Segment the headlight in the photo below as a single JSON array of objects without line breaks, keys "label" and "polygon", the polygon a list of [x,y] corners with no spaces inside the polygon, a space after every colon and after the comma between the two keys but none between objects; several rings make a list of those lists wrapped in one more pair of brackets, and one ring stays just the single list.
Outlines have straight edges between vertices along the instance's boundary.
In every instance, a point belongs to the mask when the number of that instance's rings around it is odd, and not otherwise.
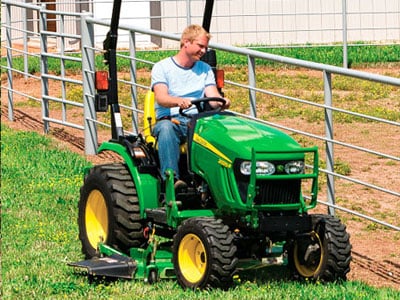
[{"label": "headlight", "polygon": [[302,161],[291,161],[285,164],[285,172],[288,174],[299,174],[304,173],[304,162]]},{"label": "headlight", "polygon": [[[275,171],[275,166],[271,163],[267,161],[257,161],[256,164],[256,174],[266,175],[270,175],[274,173]],[[250,175],[251,173],[251,162],[249,161],[243,161],[240,166],[240,170],[243,175]]]}]

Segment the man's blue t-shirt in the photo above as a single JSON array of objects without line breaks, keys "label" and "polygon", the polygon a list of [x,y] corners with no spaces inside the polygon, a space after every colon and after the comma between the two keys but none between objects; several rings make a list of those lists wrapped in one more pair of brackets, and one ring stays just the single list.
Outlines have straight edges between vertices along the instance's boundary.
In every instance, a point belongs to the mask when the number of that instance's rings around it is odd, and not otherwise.
[{"label": "man's blue t-shirt", "polygon": [[[154,65],[152,69],[151,83],[151,87],[153,90],[154,85],[161,83],[165,84],[168,88],[168,92],[171,96],[175,96],[192,99],[192,100],[204,97],[204,88],[211,85],[215,85],[215,79],[214,74],[210,66],[206,63],[202,61],[198,61],[190,68],[186,68],[179,66],[174,60],[172,56],[168,58],[164,59]],[[179,107],[167,108],[157,104],[155,104],[156,112],[156,118],[159,119],[163,117],[177,115],[179,112]]]}]

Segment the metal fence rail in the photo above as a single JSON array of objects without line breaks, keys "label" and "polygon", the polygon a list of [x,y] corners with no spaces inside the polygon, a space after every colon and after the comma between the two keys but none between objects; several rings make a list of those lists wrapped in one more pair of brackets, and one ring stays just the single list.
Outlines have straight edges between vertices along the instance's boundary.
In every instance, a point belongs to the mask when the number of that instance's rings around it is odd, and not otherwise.
[{"label": "metal fence rail", "polygon": [[[250,118],[266,118],[258,110],[266,96],[301,105],[305,109],[312,107],[322,112],[324,132],[316,133],[282,123],[263,120],[268,124],[302,137],[306,137],[322,144],[321,151],[325,151],[326,166],[321,168],[321,172],[325,174],[326,184],[325,199],[320,198],[319,202],[327,206],[331,215],[337,209],[388,227],[400,232],[399,224],[391,224],[362,212],[336,203],[336,198],[351,199],[351,195],[338,194],[335,182],[339,180],[353,184],[360,188],[367,188],[377,193],[388,196],[398,202],[400,198],[398,187],[388,188],[375,182],[336,173],[334,164],[337,158],[336,148],[341,147],[352,153],[362,153],[378,163],[383,157],[389,165],[400,163],[399,142],[395,137],[400,127],[398,119],[393,120],[357,112],[336,105],[334,95],[335,89],[332,83],[332,77],[354,79],[369,82],[377,82],[391,92],[400,92],[400,78],[374,74],[269,54],[249,49],[245,49],[211,42],[209,46],[217,51],[233,53],[247,59],[246,78],[241,82],[226,80],[226,90],[233,89],[239,93],[245,92],[248,103],[248,113],[242,114]],[[7,84],[2,86],[2,90],[7,91],[8,119],[13,120],[13,95],[23,95],[28,99],[32,99],[42,104],[44,131],[48,132],[51,122],[83,130],[85,138],[85,154],[95,154],[98,143],[97,129],[99,125],[108,126],[106,121],[98,120],[94,107],[94,73],[96,69],[95,56],[101,51],[96,46],[94,35],[99,27],[109,27],[109,21],[93,18],[90,13],[73,15],[80,18],[81,36],[72,36],[81,43],[81,58],[69,55],[62,50],[53,54],[47,46],[50,39],[55,38],[72,37],[59,31],[56,35],[46,30],[46,15],[50,12],[44,8],[25,4],[16,4],[7,0],[3,1],[8,13],[5,26],[7,33],[7,65],[0,66],[7,71]],[[318,72],[322,83],[319,91],[323,98],[323,103],[317,103],[308,99],[280,93],[273,90],[258,87],[260,73],[259,66],[260,61],[272,61],[284,65]],[[179,35],[133,26],[121,25],[120,30],[129,37],[129,48],[126,54],[120,54],[117,58],[129,61],[130,71],[128,76],[119,80],[119,86],[128,86],[130,103],[122,105],[122,109],[131,115],[131,133],[139,133],[142,110],[140,98],[149,87],[149,81],[141,81],[137,69],[137,63],[146,64],[151,67],[154,62],[137,58],[137,36],[149,36],[176,41],[180,39]],[[41,16],[38,21],[42,29],[39,54],[32,54],[27,49],[21,50],[17,53],[40,58],[40,77],[29,74],[25,65],[21,68],[13,66],[14,50],[12,42],[13,25],[10,6],[22,9],[37,9]],[[384,127],[387,135],[393,135],[393,149],[375,150],[374,144],[363,146],[337,139],[334,130],[338,125],[333,116],[338,113],[365,120]],[[42,85],[42,94],[39,98],[30,96],[28,91],[14,90],[12,80],[14,75],[23,75],[32,80],[39,80]],[[64,65],[67,61],[82,64],[82,79],[71,78]],[[82,124],[73,124],[67,120],[71,108],[83,109]],[[59,74],[51,74],[48,69],[49,60],[56,60],[60,65]],[[51,117],[51,103],[61,104],[61,118]],[[71,88],[82,88],[82,97],[76,101],[68,95]],[[396,180],[396,174],[390,174],[382,167],[380,177],[385,177],[389,180]],[[60,93],[54,96],[50,84],[61,84]],[[63,15],[62,11],[55,13]]]},{"label": "metal fence rail", "polygon": [[[6,21],[4,25],[7,35],[7,45],[5,46],[7,54],[7,66],[2,65],[2,68],[6,69],[8,82],[7,86],[1,87],[8,92],[8,118],[13,121],[13,100],[14,94],[39,102],[42,107],[42,119],[44,123],[44,132],[48,133],[51,122],[83,130],[84,128],[82,124],[75,124],[67,121],[67,106],[73,106],[83,108],[83,104],[75,101],[71,101],[67,99],[67,84],[82,86],[82,81],[67,77],[65,64],[69,61],[81,64],[81,58],[68,55],[65,52],[65,38],[81,39],[79,35],[72,35],[63,31],[64,25],[64,20],[69,17],[79,18],[81,14],[47,10],[45,5],[40,6],[23,3],[14,3],[11,5],[6,4]],[[12,11],[17,14],[21,14],[18,10],[22,11],[22,15],[27,15],[27,10],[36,11],[40,17],[34,21],[40,29],[40,34],[37,35],[38,41],[37,49],[33,50],[29,49],[28,40],[28,36],[32,33],[27,30],[21,30],[19,24],[14,24]],[[32,96],[29,90],[16,91],[13,87],[13,81],[14,75],[23,75],[25,79],[31,79],[40,81],[42,90],[42,94],[38,97]],[[47,30],[47,18],[49,14],[54,14],[59,16],[60,24],[58,32],[52,32]],[[58,119],[50,117],[50,102],[55,102],[60,104],[62,109],[62,118]],[[40,76],[33,75],[29,70],[28,60],[33,57],[38,59],[40,65],[38,71],[40,71]],[[13,44],[13,34],[22,34],[24,42],[22,50],[17,48]],[[60,70],[58,75],[49,73],[49,60],[56,61]],[[19,56],[23,55],[23,68],[13,67],[13,56]],[[50,92],[50,83],[60,85],[61,95]],[[62,46],[57,53],[54,49],[49,49],[54,47],[55,40],[58,40]]]}]

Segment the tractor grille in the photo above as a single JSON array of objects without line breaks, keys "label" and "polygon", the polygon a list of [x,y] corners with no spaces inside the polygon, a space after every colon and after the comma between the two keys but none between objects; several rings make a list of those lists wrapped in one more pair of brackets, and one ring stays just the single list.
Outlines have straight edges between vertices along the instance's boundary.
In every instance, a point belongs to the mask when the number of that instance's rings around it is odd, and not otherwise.
[{"label": "tractor grille", "polygon": [[264,180],[256,182],[258,190],[257,194],[253,202],[257,205],[266,204],[277,204],[275,205],[284,204],[294,204],[299,202],[300,192],[300,188],[301,180],[286,180],[282,181],[278,180]]},{"label": "tractor grille", "polygon": [[[257,190],[257,194],[254,200],[254,204],[259,205],[265,204],[272,205],[291,204],[295,204],[299,202],[301,190],[301,180],[260,180],[256,182]],[[240,181],[238,184],[239,189],[242,200],[244,203],[246,201],[246,197],[248,185],[248,182]]]}]

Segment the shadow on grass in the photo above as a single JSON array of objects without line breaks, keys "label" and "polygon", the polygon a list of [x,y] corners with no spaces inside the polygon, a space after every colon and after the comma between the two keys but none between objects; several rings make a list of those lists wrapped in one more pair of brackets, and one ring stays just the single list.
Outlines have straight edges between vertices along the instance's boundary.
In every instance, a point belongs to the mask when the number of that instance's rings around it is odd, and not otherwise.
[{"label": "shadow on grass", "polygon": [[249,281],[255,283],[263,285],[270,282],[283,281],[295,281],[288,267],[283,265],[276,265],[272,266],[269,266],[262,268],[252,270],[240,271],[238,274],[241,282],[245,281]]}]

